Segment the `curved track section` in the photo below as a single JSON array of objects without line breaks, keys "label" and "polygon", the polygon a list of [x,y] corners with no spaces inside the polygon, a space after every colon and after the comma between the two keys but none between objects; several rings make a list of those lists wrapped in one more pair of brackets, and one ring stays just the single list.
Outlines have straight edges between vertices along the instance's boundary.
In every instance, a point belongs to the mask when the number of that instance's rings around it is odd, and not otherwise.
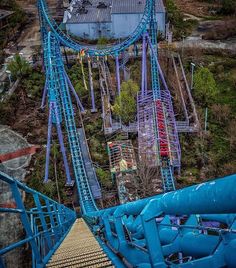
[{"label": "curved track section", "polygon": [[[67,137],[69,142],[70,148],[70,152],[72,159],[73,169],[80,199],[81,208],[83,213],[87,213],[98,210],[97,208],[90,189],[87,176],[79,142],[79,137],[75,121],[75,117],[68,86],[67,81],[65,76],[65,72],[62,59],[61,57],[59,44],[55,36],[52,32],[48,32],[48,37],[45,41],[45,47],[46,47],[44,59],[45,59],[46,73],[48,85],[49,97],[49,101],[53,101],[56,102],[57,106],[61,108],[63,118],[65,122],[67,133]],[[56,98],[57,94],[60,98]]]},{"label": "curved track section", "polygon": [[79,44],[64,33],[59,27],[53,18],[50,16],[46,1],[44,0],[38,0],[38,6],[39,12],[41,19],[39,20],[43,21],[43,28],[48,27],[53,32],[60,42],[61,44],[77,51],[85,50],[87,54],[92,55],[98,56],[111,55],[116,55],[120,52],[127,48],[132,44],[137,41],[140,37],[146,30],[151,17],[153,4],[153,0],[147,0],[142,18],[140,22],[134,31],[127,39],[120,43],[112,46],[108,46],[103,49],[99,49],[96,47],[85,45]]}]

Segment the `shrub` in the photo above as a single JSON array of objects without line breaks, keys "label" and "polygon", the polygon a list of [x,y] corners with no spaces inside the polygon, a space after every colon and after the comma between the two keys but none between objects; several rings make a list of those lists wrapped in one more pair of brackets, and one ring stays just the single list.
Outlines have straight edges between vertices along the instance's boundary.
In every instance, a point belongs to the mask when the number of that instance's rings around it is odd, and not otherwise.
[{"label": "shrub", "polygon": [[217,93],[217,89],[216,82],[213,76],[213,75],[208,68],[204,67],[200,67],[196,72],[194,76],[194,95],[203,106],[206,106],[211,103],[214,99]]},{"label": "shrub", "polygon": [[131,80],[126,81],[128,82],[123,82],[121,86],[121,91],[120,96],[116,96],[114,107],[113,105],[112,109],[115,115],[121,117],[121,120],[126,124],[134,120],[135,119],[136,111],[136,97],[139,90],[139,88],[137,84]]}]

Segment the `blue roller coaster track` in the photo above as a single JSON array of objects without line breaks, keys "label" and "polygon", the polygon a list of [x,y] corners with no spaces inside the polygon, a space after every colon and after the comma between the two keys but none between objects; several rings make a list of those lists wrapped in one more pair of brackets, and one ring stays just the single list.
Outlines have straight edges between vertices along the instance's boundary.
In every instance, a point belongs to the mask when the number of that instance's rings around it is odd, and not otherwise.
[{"label": "blue roller coaster track", "polygon": [[[156,30],[156,22],[154,16],[155,0],[147,0],[142,20],[134,32],[126,40],[119,44],[100,49],[79,44],[63,33],[49,14],[47,6],[44,0],[38,0],[38,4],[44,55],[44,66],[46,76],[49,106],[53,107],[52,112],[49,117],[54,123],[65,122],[67,136],[74,172],[74,176],[78,191],[82,216],[96,236],[100,244],[116,267],[138,267],[142,268],[155,267],[236,267],[236,192],[235,187],[236,175],[229,176],[221,179],[207,182],[198,185],[175,191],[172,168],[166,151],[162,160],[166,164],[162,168],[163,178],[167,177],[165,183],[170,192],[118,206],[100,210],[97,207],[91,191],[80,144],[78,131],[75,120],[74,111],[69,89],[68,78],[64,67],[60,49],[60,45],[66,46],[77,51],[85,50],[88,55],[94,56],[117,55],[143,36],[147,34],[151,51],[153,101],[155,102],[155,112],[160,118],[165,111],[162,107],[161,87],[159,80],[159,69],[157,55]],[[30,243],[32,251],[32,260],[33,267],[45,267],[49,260],[68,233],[76,218],[75,213],[71,210],[0,172],[0,181],[9,185],[16,203],[16,208],[0,207],[0,213],[19,213],[26,235],[25,239],[0,249],[0,267],[4,267],[4,254],[26,243]],[[33,196],[35,207],[29,210],[25,207],[21,197],[21,190]],[[155,122],[157,139],[160,139],[159,135],[164,135],[159,128],[162,123]],[[161,152],[163,144],[159,144],[159,151]]]}]

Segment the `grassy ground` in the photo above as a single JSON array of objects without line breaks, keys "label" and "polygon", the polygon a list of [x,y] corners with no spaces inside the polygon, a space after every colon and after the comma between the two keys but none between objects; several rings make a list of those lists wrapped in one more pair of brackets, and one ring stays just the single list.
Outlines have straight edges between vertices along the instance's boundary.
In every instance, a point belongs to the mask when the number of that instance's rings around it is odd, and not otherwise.
[{"label": "grassy ground", "polygon": [[[236,129],[235,125],[236,121],[236,93],[235,89],[236,81],[236,59],[210,55],[203,55],[194,62],[207,67],[213,72],[215,80],[217,81],[217,94],[213,102],[208,108],[208,119],[207,130],[198,135],[181,135],[182,157],[182,173],[181,177],[178,181],[183,185],[188,185],[194,183],[200,182],[206,179],[223,176],[234,173],[236,172],[236,150],[235,133]],[[205,107],[202,106],[201,103],[197,103],[199,116],[201,120],[201,124],[204,130]]]}]

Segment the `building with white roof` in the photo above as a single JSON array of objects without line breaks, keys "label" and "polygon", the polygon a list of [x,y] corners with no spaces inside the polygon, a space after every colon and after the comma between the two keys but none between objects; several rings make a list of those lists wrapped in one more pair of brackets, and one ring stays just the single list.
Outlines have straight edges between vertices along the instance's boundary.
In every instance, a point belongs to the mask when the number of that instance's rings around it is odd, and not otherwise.
[{"label": "building with white roof", "polygon": [[[80,37],[88,39],[97,39],[101,37],[112,38],[118,39],[128,37],[134,30],[136,28],[142,17],[146,0],[72,0],[72,1],[67,9],[64,13],[64,17],[63,22],[66,26],[66,30],[71,34]],[[158,26],[158,32],[165,36],[165,28],[166,12],[162,0],[156,0],[156,15]]]}]

